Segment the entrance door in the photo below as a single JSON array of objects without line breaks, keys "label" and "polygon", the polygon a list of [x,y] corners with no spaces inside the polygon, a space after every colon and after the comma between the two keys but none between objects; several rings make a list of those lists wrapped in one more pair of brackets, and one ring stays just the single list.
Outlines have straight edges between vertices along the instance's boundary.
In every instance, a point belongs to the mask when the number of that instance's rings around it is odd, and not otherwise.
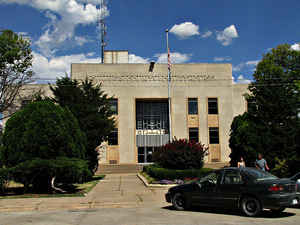
[{"label": "entrance door", "polygon": [[152,147],[146,146],[148,147],[138,147],[138,163],[151,163],[152,161],[152,155],[156,147]]}]

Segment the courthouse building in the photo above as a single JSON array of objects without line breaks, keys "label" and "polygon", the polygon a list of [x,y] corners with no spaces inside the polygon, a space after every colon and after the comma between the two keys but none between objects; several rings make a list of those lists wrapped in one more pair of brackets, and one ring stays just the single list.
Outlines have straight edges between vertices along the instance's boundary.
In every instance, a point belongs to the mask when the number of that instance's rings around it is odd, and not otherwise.
[{"label": "courthouse building", "polygon": [[169,141],[170,127],[172,136],[178,138],[185,138],[201,142],[209,146],[209,154],[205,160],[209,162],[228,162],[230,153],[229,142],[230,127],[234,117],[246,111],[246,101],[244,95],[247,91],[247,84],[235,84],[232,79],[232,64],[222,64],[201,63],[193,64],[172,64],[171,69],[170,96],[170,121],[169,117],[168,92],[168,66],[164,64],[136,64],[128,63],[128,51],[105,51],[104,64],[77,63],[71,64],[71,79],[83,80],[87,77],[97,83],[102,83],[102,88],[108,95],[113,97],[112,104],[116,120],[116,128],[109,138],[107,146],[102,145],[100,164],[140,164],[151,162],[153,150]]}]

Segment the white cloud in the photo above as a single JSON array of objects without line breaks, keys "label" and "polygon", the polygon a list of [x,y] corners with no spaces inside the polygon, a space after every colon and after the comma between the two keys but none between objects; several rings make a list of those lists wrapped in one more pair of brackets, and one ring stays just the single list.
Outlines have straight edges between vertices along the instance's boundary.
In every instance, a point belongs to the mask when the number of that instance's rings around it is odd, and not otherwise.
[{"label": "white cloud", "polygon": [[232,26],[227,27],[222,31],[217,31],[217,40],[220,41],[223,46],[227,46],[231,44],[232,43],[232,39],[237,38],[239,37],[235,25],[230,25]]},{"label": "white cloud", "polygon": [[300,44],[296,43],[292,45],[291,44],[291,49],[296,51],[300,51]]},{"label": "white cloud", "polygon": [[82,46],[87,43],[91,41],[87,39],[87,38],[79,36],[76,36],[74,39],[79,46]]},{"label": "white cloud", "polygon": [[[65,44],[75,40],[74,36],[76,25],[84,25],[95,24],[100,17],[104,17],[109,15],[109,12],[107,8],[97,9],[96,4],[99,4],[99,1],[93,0],[9,0],[11,1],[4,0],[0,0],[0,4],[12,4],[10,3],[24,4],[28,5],[38,10],[42,11],[49,20],[48,24],[45,26],[45,30],[41,37],[35,42],[42,54],[48,57],[53,56],[57,49]],[[82,40],[81,42],[76,42],[79,44],[83,44]]]},{"label": "white cloud", "polygon": [[[178,52],[172,52],[174,53],[170,53],[171,63],[184,63],[190,60],[192,54],[182,54]],[[157,58],[157,63],[167,63],[167,53],[160,53],[158,54],[157,54],[153,57]]]},{"label": "white cloud", "polygon": [[234,76],[232,76],[232,83],[235,84],[236,83],[235,80]]},{"label": "white cloud", "polygon": [[65,76],[66,72],[69,76],[70,72],[71,63],[99,63],[101,59],[97,58],[91,58],[90,56],[94,55],[93,53],[83,54],[78,54],[70,55],[55,57],[48,59],[42,55],[36,52],[33,52],[33,71],[35,72],[35,76],[42,79],[50,79],[48,80],[54,79]]},{"label": "white cloud", "polygon": [[170,30],[170,32],[174,34],[180,38],[183,39],[196,35],[200,35],[199,30],[199,26],[194,24],[191,22],[185,22],[177,25],[176,23]]},{"label": "white cloud", "polygon": [[208,31],[201,35],[202,38],[206,38],[210,37],[213,33],[210,31]]},{"label": "white cloud", "polygon": [[259,62],[259,60],[255,60],[251,61],[247,61],[246,64],[248,66],[257,66],[257,65]]},{"label": "white cloud", "polygon": [[237,82],[236,83],[244,84],[248,84],[251,83],[251,80],[247,79],[242,75],[239,75],[237,79]]},{"label": "white cloud", "polygon": [[214,57],[214,61],[217,62],[227,61],[231,61],[233,59],[231,57],[227,56],[223,57]]},{"label": "white cloud", "polygon": [[250,70],[255,70],[256,67],[259,62],[259,60],[251,60],[253,61],[249,61],[241,63],[232,67],[232,69],[235,73],[236,72],[240,71],[246,67],[248,70],[250,67]]},{"label": "white cloud", "polygon": [[150,62],[148,58],[144,58],[139,56],[137,56],[134,54],[129,54],[129,63],[141,63],[146,64]]},{"label": "white cloud", "polygon": [[237,72],[237,71],[241,71],[241,70],[245,65],[245,63],[241,63],[235,66],[233,64],[232,69],[232,71]]}]

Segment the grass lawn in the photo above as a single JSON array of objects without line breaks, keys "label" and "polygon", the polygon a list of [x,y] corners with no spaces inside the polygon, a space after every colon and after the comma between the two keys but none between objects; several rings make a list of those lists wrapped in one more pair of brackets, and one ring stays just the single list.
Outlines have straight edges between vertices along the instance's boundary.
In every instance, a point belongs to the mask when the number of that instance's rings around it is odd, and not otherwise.
[{"label": "grass lawn", "polygon": [[27,191],[27,193],[24,193],[24,188],[22,184],[11,181],[8,185],[8,186],[4,194],[0,194],[0,199],[19,198],[29,198],[50,197],[80,197],[84,196],[95,187],[96,184],[106,176],[104,175],[95,175],[90,181],[80,184],[73,184],[66,186],[60,185],[62,186],[56,185],[66,191],[66,193],[59,193],[55,192],[51,193],[34,193],[30,190]]}]

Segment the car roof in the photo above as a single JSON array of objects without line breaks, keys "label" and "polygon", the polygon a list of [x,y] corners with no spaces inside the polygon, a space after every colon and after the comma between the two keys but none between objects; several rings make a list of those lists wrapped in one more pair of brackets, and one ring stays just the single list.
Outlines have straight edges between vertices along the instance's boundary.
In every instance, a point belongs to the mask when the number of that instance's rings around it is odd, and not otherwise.
[{"label": "car roof", "polygon": [[241,168],[235,167],[225,167],[221,169],[219,169],[219,171],[234,170],[242,171],[253,170],[259,170],[257,168],[253,167],[239,167]]}]

